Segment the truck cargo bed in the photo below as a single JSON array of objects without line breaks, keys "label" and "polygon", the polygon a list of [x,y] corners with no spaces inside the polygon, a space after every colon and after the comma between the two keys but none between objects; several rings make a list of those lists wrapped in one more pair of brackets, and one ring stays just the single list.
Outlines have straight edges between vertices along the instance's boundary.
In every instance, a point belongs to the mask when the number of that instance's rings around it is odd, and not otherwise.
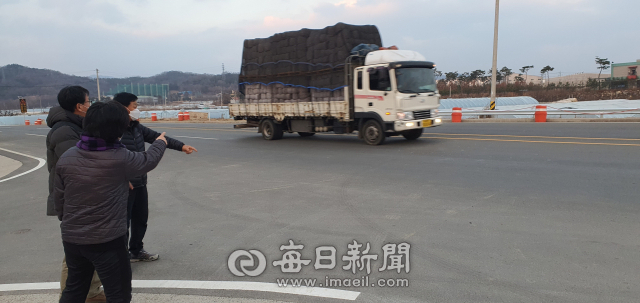
[{"label": "truck cargo bed", "polygon": [[281,121],[287,118],[310,118],[329,117],[342,121],[349,120],[349,101],[328,101],[306,102],[269,103],[253,103],[229,104],[230,115],[237,117],[244,117],[244,119],[268,117],[273,117],[276,121]]}]

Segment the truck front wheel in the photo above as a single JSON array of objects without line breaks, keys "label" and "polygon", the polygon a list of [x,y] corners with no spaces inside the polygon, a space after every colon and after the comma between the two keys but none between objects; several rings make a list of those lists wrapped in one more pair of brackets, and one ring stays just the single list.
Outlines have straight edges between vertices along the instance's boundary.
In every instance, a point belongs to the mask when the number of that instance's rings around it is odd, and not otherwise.
[{"label": "truck front wheel", "polygon": [[362,137],[367,144],[372,145],[379,145],[383,143],[386,137],[386,136],[380,123],[373,119],[365,122],[363,126],[362,133]]},{"label": "truck front wheel", "polygon": [[422,134],[423,133],[423,129],[421,128],[419,129],[415,129],[403,131],[402,134],[403,137],[408,140],[415,140],[419,138]]},{"label": "truck front wheel", "polygon": [[264,139],[267,140],[277,140],[282,138],[283,134],[283,132],[282,125],[275,123],[275,121],[271,119],[270,119],[263,121],[262,128],[262,134]]}]

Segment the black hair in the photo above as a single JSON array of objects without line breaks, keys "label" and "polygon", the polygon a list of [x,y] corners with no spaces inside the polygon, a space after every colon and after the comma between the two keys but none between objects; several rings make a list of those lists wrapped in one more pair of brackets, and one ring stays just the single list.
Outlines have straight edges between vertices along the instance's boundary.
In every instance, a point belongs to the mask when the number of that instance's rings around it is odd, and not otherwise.
[{"label": "black hair", "polygon": [[129,125],[130,121],[129,115],[127,109],[123,107],[120,103],[114,101],[110,101],[105,103],[101,102],[94,103],[88,110],[86,115],[83,120],[83,124],[84,132],[88,134],[89,136],[102,139],[109,143],[113,143],[121,137]]},{"label": "black hair", "polygon": [[120,93],[115,94],[113,100],[127,107],[131,104],[130,103],[138,100],[137,96],[131,93],[124,92],[120,92]]},{"label": "black hair", "polygon": [[71,112],[74,112],[76,108],[76,104],[84,104],[86,100],[86,96],[89,96],[89,91],[83,87],[79,86],[67,86],[62,89],[59,93],[57,97],[59,105],[64,109]]}]

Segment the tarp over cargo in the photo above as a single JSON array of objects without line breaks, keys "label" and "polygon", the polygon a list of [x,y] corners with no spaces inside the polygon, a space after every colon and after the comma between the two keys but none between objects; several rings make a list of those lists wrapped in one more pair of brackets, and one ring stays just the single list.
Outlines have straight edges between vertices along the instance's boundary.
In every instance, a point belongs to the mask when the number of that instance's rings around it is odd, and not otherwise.
[{"label": "tarp over cargo", "polygon": [[239,80],[240,84],[239,90],[249,102],[263,101],[274,102],[285,102],[290,100],[301,101],[327,101],[341,99],[344,91],[340,88],[345,86],[344,64],[352,49],[361,44],[373,44],[382,45],[379,30],[374,26],[370,25],[358,26],[339,23],[335,25],[316,30],[308,29],[277,34],[268,38],[245,40],[244,45],[242,64]]}]

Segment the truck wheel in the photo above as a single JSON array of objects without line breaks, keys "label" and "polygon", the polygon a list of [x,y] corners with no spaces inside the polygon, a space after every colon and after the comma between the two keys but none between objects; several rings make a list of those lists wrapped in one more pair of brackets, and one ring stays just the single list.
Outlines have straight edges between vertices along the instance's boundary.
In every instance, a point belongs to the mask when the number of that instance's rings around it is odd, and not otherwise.
[{"label": "truck wheel", "polygon": [[316,135],[314,134],[316,133],[308,132],[298,132],[298,134],[302,137],[308,137]]},{"label": "truck wheel", "polygon": [[282,126],[279,124],[275,123],[275,121],[271,119],[270,119],[263,121],[262,128],[262,134],[264,139],[267,140],[277,140],[282,138],[283,134]]},{"label": "truck wheel", "polygon": [[415,140],[419,138],[422,134],[423,133],[423,129],[421,128],[419,129],[415,129],[403,131],[402,134],[403,137],[408,140]]},{"label": "truck wheel", "polygon": [[379,145],[383,143],[386,137],[382,127],[377,121],[372,119],[365,122],[363,126],[362,132],[362,136],[365,142],[370,145]]}]

